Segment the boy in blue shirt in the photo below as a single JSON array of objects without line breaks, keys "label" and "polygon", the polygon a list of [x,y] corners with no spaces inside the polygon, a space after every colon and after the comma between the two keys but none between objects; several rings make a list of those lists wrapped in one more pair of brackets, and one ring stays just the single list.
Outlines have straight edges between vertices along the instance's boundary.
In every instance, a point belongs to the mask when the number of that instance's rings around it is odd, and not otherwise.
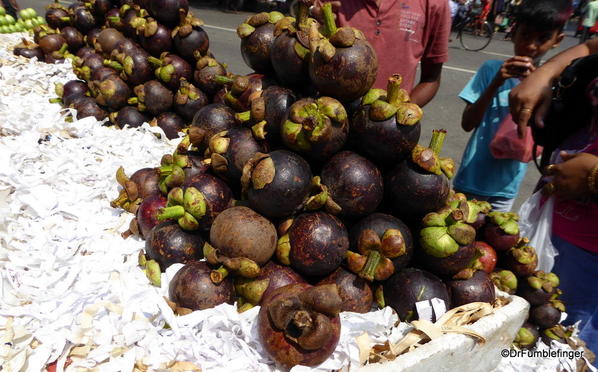
[{"label": "boy in blue shirt", "polygon": [[465,150],[460,167],[454,180],[454,189],[465,194],[471,199],[484,200],[490,202],[495,210],[509,211],[517,194],[528,164],[514,160],[494,158],[490,153],[489,145],[497,131],[500,124],[509,113],[508,97],[510,90],[535,69],[544,54],[559,44],[564,37],[563,28],[571,13],[571,6],[569,0],[526,0],[519,8],[516,15],[516,28],[513,34],[514,56],[505,61],[493,60],[486,61],[468,83],[459,95],[467,104],[462,115],[462,128],[467,132],[474,130]]}]

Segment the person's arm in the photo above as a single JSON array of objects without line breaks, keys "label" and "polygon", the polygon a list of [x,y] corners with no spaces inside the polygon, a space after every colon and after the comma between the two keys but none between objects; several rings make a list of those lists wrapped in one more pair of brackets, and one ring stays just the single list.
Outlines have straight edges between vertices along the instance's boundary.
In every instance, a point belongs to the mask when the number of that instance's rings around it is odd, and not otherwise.
[{"label": "person's arm", "polygon": [[423,61],[421,63],[421,70],[420,81],[413,89],[410,95],[411,101],[417,104],[421,107],[423,107],[430,101],[431,101],[438,91],[440,84],[443,63],[431,63]]},{"label": "person's arm", "polygon": [[595,191],[598,186],[598,178],[596,174],[598,165],[598,156],[587,153],[583,153],[569,154],[565,152],[561,152],[561,156],[564,161],[562,163],[550,165],[546,169],[546,173],[553,177],[552,182],[555,192],[565,198],[575,199],[587,196],[596,195]]},{"label": "person's arm", "polygon": [[529,122],[530,118],[534,117],[535,124],[542,128],[543,124],[543,119],[549,108],[552,95],[552,86],[554,81],[558,78],[561,73],[574,59],[596,53],[598,53],[598,39],[591,39],[585,43],[577,45],[562,52],[549,60],[510,92],[509,98],[510,110],[514,121],[518,124],[519,133],[522,137]]},{"label": "person's arm", "polygon": [[468,132],[478,127],[482,120],[484,115],[491,103],[499,88],[507,79],[517,77],[524,77],[529,75],[534,68],[531,58],[527,57],[515,56],[505,61],[491,82],[478,99],[473,103],[468,104],[463,112],[461,125],[464,130]]}]

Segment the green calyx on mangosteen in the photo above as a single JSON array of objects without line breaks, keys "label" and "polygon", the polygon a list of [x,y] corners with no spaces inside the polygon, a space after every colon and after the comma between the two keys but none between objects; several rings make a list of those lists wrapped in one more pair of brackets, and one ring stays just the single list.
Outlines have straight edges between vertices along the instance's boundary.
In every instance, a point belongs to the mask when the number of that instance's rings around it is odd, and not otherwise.
[{"label": "green calyx on mangosteen", "polygon": [[519,330],[515,337],[514,342],[513,340],[513,345],[521,349],[529,349],[535,346],[539,337],[539,331],[537,326],[526,321]]},{"label": "green calyx on mangosteen", "polygon": [[297,101],[290,106],[287,120],[283,123],[281,131],[284,144],[296,151],[304,153],[313,158],[323,160],[340,150],[345,143],[348,132],[348,115],[342,104],[334,98],[326,97],[321,97],[317,99],[305,98]]},{"label": "green calyx on mangosteen", "polygon": [[487,221],[483,231],[484,239],[482,239],[492,246],[497,252],[503,252],[508,250],[519,242],[519,227],[518,222],[519,218],[517,214],[510,212],[495,212],[497,211],[488,213],[487,217]]},{"label": "green calyx on mangosteen", "polygon": [[519,276],[528,276],[533,274],[536,270],[538,259],[535,249],[529,245],[529,238],[521,238],[517,244],[506,252],[506,260],[509,269]]},{"label": "green calyx on mangosteen", "polygon": [[349,270],[355,273],[360,277],[370,282],[374,280],[378,281],[382,281],[388,278],[396,271],[392,260],[408,253],[405,240],[401,231],[397,229],[387,229],[381,238],[375,231],[367,229],[361,232],[358,239],[357,247],[358,253],[350,251],[347,252],[347,266]]},{"label": "green calyx on mangosteen", "polygon": [[541,305],[549,301],[554,295],[559,293],[558,285],[561,283],[557,275],[553,273],[546,273],[542,271],[537,271],[533,274],[522,279],[519,284],[517,290],[517,294],[525,299],[533,306]]},{"label": "green calyx on mangosteen", "polygon": [[167,198],[167,206],[162,210],[158,216],[158,220],[174,219],[178,222],[179,226],[185,230],[190,231],[198,230],[200,226],[199,221],[203,218],[206,213],[206,201],[204,196],[199,190],[194,187],[186,187],[184,190],[178,186],[169,191]]},{"label": "green calyx on mangosteen", "polygon": [[126,174],[122,166],[118,168],[116,175],[116,180],[122,187],[117,198],[109,204],[114,208],[119,207],[131,213],[135,213],[142,201],[141,197],[140,197],[138,188],[136,183],[132,182]]},{"label": "green calyx on mangosteen", "polygon": [[499,270],[501,271],[496,271],[490,274],[492,280],[497,288],[502,291],[510,294],[514,294],[517,290],[518,282],[517,278],[513,272],[509,270]]},{"label": "green calyx on mangosteen", "polygon": [[[465,222],[465,217],[462,209],[452,209],[447,207],[437,212],[433,212],[428,214],[424,217],[422,222],[424,227],[420,232],[420,244],[424,252],[428,255],[438,258],[446,258],[458,252],[460,247],[469,245],[473,243],[476,235],[475,229]],[[467,265],[472,258],[471,256],[465,265]]]}]

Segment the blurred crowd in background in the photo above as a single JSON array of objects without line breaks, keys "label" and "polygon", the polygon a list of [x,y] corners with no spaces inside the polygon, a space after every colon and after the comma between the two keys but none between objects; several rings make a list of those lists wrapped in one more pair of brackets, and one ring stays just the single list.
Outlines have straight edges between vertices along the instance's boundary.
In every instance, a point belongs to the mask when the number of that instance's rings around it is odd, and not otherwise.
[{"label": "blurred crowd in background", "polygon": [[[510,39],[513,23],[514,15],[518,8],[524,0],[448,0],[451,8],[451,15],[453,19],[453,24],[457,24],[468,15],[479,17],[493,25],[495,31],[505,32],[505,38]],[[585,41],[598,33],[598,0],[573,0],[574,13],[569,23],[575,26],[575,37],[579,37],[581,42]]]}]

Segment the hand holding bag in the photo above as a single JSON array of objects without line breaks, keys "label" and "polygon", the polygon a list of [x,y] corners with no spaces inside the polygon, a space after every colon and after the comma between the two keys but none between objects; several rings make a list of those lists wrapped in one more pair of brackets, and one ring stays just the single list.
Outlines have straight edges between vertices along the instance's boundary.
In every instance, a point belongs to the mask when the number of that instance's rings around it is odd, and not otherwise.
[{"label": "hand holding bag", "polygon": [[533,153],[534,141],[530,127],[526,128],[525,136],[523,138],[519,138],[517,131],[517,125],[512,119],[511,115],[509,113],[500,124],[498,129],[494,137],[491,141],[489,145],[490,152],[495,159],[511,159],[526,163],[531,161],[534,157]]}]

